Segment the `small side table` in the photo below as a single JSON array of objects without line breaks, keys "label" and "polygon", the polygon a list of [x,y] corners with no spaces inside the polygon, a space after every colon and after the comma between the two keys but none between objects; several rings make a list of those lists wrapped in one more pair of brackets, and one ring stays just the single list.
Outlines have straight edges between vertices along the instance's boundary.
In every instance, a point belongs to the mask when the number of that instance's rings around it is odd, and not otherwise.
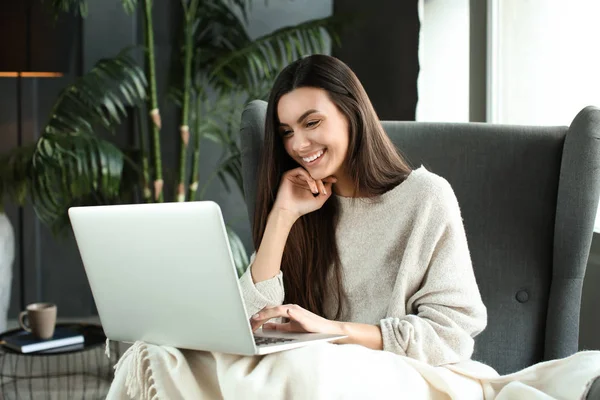
[{"label": "small side table", "polygon": [[[80,331],[84,335],[85,341],[83,348],[61,350],[51,353],[37,353],[23,354],[0,345],[0,399],[103,399],[107,394],[114,375],[113,367],[120,357],[118,343],[110,342],[110,360],[105,356],[105,345],[106,339],[101,325],[89,324],[56,324]],[[20,331],[16,329],[0,334],[0,341],[5,336]]]}]

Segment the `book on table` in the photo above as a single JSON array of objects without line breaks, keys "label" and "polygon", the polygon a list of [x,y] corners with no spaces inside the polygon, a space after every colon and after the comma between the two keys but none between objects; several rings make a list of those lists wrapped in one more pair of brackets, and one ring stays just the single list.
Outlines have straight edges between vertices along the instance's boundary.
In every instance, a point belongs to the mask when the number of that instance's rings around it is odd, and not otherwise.
[{"label": "book on table", "polygon": [[58,347],[45,350],[40,350],[33,353],[37,354],[52,354],[70,352],[83,350],[85,348],[85,344],[86,343],[82,342],[76,344]]},{"label": "book on table", "polygon": [[9,336],[4,337],[4,346],[22,353],[29,353],[41,351],[80,344],[84,344],[84,336],[78,331],[65,327],[56,327],[53,337],[49,339],[39,339],[29,332],[21,331]]}]

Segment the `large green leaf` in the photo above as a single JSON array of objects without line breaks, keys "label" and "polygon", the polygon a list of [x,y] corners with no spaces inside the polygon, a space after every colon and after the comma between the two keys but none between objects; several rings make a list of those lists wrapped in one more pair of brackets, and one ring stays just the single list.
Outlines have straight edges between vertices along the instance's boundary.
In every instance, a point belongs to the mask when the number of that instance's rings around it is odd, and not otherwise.
[{"label": "large green leaf", "polygon": [[308,21],[299,25],[285,27],[251,41],[246,42],[242,47],[214,57],[214,61],[206,54],[209,59],[199,66],[214,85],[225,85],[242,88],[246,90],[254,90],[266,80],[271,81],[282,68],[297,59],[310,54],[323,53],[327,51],[324,36],[329,35],[334,41],[338,41],[335,28],[339,22],[333,17]]},{"label": "large green leaf", "polygon": [[53,232],[58,233],[68,226],[68,207],[82,205],[110,204],[119,202],[122,176],[125,159],[121,150],[109,142],[90,135],[62,134],[45,134],[39,140],[31,161],[31,171],[28,178],[29,193],[35,210],[41,221],[50,227]]},{"label": "large green leaf", "polygon": [[249,264],[249,259],[243,243],[235,231],[228,225],[226,225],[227,232],[234,263],[237,271],[238,277],[242,276]]},{"label": "large green leaf", "polygon": [[111,130],[127,116],[126,107],[140,105],[146,97],[146,88],[147,84],[144,72],[126,52],[122,52],[114,58],[100,60],[90,71],[75,82],[62,90],[51,112],[49,120],[43,131],[46,134],[79,134],[90,135],[94,133],[95,126],[99,125]]}]

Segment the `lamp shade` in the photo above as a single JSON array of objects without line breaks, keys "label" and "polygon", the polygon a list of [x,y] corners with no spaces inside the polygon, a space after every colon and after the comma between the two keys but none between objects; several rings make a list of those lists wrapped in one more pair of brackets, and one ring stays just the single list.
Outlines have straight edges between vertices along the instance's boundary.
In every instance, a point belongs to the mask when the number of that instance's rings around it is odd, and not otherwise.
[{"label": "lamp shade", "polygon": [[43,3],[39,0],[0,0],[0,72],[31,73],[58,73],[63,74],[69,72],[71,61],[71,52],[75,44],[76,25],[77,17],[62,13],[57,20],[53,14],[48,1]]}]

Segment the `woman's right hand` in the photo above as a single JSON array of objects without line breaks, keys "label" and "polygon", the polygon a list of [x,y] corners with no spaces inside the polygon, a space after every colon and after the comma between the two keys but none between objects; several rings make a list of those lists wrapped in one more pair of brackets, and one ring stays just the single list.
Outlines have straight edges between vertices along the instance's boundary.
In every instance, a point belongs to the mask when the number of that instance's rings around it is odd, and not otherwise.
[{"label": "woman's right hand", "polygon": [[332,184],[338,180],[334,177],[330,176],[321,180],[314,180],[304,168],[299,167],[288,171],[283,174],[278,190],[277,196],[273,208],[288,211],[297,218],[314,211],[320,209],[332,194]]}]

